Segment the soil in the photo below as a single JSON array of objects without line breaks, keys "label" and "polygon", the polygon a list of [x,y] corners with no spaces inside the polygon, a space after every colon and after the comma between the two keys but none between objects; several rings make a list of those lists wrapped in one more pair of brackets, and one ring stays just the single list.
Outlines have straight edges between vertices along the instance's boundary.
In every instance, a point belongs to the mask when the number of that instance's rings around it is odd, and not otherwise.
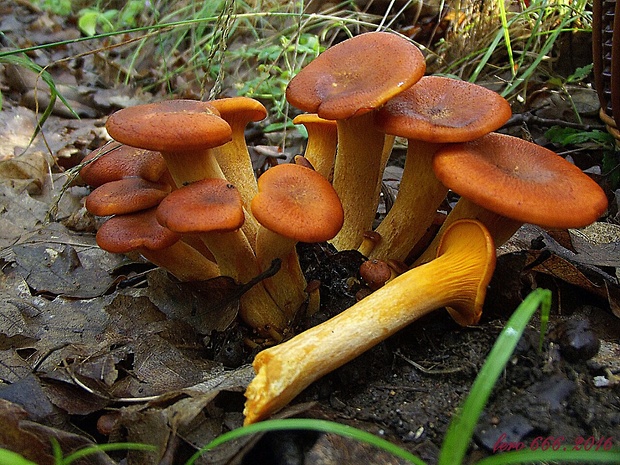
[{"label": "soil", "polygon": [[[531,321],[481,417],[465,463],[509,449],[534,447],[551,437],[569,450],[611,439],[616,447],[620,442],[620,331],[617,283],[604,277],[616,276],[614,267],[601,260],[600,267],[558,258],[571,272],[545,269],[541,246],[553,255],[562,235],[544,236],[538,230],[525,227],[500,253],[495,275],[489,287],[482,320],[476,327],[459,328],[442,309],[430,314],[309,387],[279,415],[326,419],[367,430],[407,449],[430,464],[436,463],[445,433],[504,324],[527,293],[538,286],[553,290],[554,306],[542,349],[538,347],[540,323],[537,316]],[[197,287],[189,291],[143,262],[106,257],[106,278],[91,286],[103,288],[84,295],[57,292],[34,284],[34,266],[29,269],[15,247],[3,245],[1,258],[3,269],[2,291],[8,303],[24,298],[20,311],[25,315],[35,307],[29,302],[84,307],[85,323],[95,336],[78,343],[69,338],[62,347],[42,344],[49,328],[31,315],[32,333],[14,334],[9,327],[0,327],[2,378],[0,385],[1,415],[14,439],[0,433],[0,444],[49,463],[50,455],[26,446],[33,437],[44,442],[55,436],[71,451],[76,444],[124,441],[151,442],[161,447],[160,463],[183,463],[200,445],[241,424],[247,368],[258,349],[251,350],[243,341],[252,334],[238,323],[219,333],[195,326],[195,308],[219,291],[229,305],[222,310],[223,318],[234,304],[235,286],[221,279],[201,292]],[[302,465],[370,463],[393,464],[405,462],[386,453],[335,435],[297,431],[270,433],[232,445],[199,459],[198,463]],[[353,250],[336,254],[326,244],[298,246],[307,277],[321,282],[322,310],[309,321],[299,321],[297,331],[317,323],[346,308],[367,291],[356,273],[363,258]],[[54,168],[59,174],[101,143],[100,128],[114,98],[125,95],[118,89],[104,97],[110,106],[92,104],[79,123],[55,114],[48,123],[67,131],[59,146],[70,149]],[[165,371],[145,371],[147,380],[136,381],[139,362],[145,360],[154,347],[140,348],[147,336],[162,336],[160,347],[177,349],[170,364],[185,381],[153,380]],[[231,386],[209,391],[208,399],[184,388],[199,386],[204,373],[242,373]],[[151,455],[113,453],[78,463],[155,463]],[[4,77],[5,111],[23,111],[22,91]],[[41,12],[15,10],[11,2],[1,2],[4,24],[10,26],[20,17],[41,18]],[[41,198],[50,206],[49,192],[42,188],[14,197],[14,203]],[[574,156],[584,168],[600,162],[600,152]],[[255,128],[249,132],[251,145],[269,146],[269,138]],[[70,236],[93,245],[92,223]],[[102,312],[116,323],[114,338],[109,325],[91,328]],[[44,263],[49,244],[33,252],[32,262]],[[176,291],[198,299],[188,311]],[[612,204],[608,222],[616,223],[617,204]],[[59,219],[46,231],[64,230]],[[575,269],[587,277],[577,284]],[[204,402],[184,409],[183,402]],[[390,165],[397,167],[403,163],[397,156]],[[139,402],[126,401],[130,395],[139,398]],[[534,127],[534,139],[542,132]],[[89,127],[86,136],[79,128]]]}]

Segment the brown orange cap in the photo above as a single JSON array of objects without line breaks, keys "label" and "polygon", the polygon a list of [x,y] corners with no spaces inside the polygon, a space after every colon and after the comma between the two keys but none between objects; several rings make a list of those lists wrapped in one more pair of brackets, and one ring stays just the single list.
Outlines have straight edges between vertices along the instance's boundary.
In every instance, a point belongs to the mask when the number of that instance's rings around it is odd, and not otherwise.
[{"label": "brown orange cap", "polygon": [[86,199],[85,205],[87,210],[93,214],[99,216],[106,216],[118,214],[126,214],[150,208],[155,206],[161,202],[169,193],[171,190],[170,184],[153,182],[137,177],[129,177],[115,181],[111,181],[101,185],[92,191]]},{"label": "brown orange cap", "polygon": [[143,248],[150,250],[160,250],[171,246],[180,239],[180,235],[175,233],[160,225],[155,218],[155,208],[126,215],[117,215],[106,221],[99,229],[96,236],[96,241],[100,248],[112,253],[126,253]]},{"label": "brown orange cap", "polygon": [[425,76],[413,86],[393,98],[377,111],[374,120],[380,129],[389,134],[429,142],[441,143],[454,142],[467,142],[478,138],[501,127],[511,117],[511,107],[505,99],[495,92],[475,84],[450,78],[435,76]]},{"label": "brown orange cap", "polygon": [[158,181],[167,169],[166,164],[161,154],[157,152],[128,146],[113,141],[92,151],[84,158],[83,162],[90,162],[81,168],[80,175],[85,182],[93,187],[97,187],[108,182],[117,180],[127,177],[140,177],[148,181]]},{"label": "brown orange cap", "polygon": [[267,111],[263,104],[256,100],[248,97],[240,96],[224,98],[208,101],[212,106],[217,109],[223,119],[228,122],[239,120],[244,124],[248,122],[257,122],[263,120],[267,115]]},{"label": "brown orange cap", "polygon": [[222,232],[238,230],[243,224],[245,220],[242,200],[238,190],[224,179],[207,178],[182,187],[169,194],[160,204],[157,209],[157,219],[164,226],[175,232],[182,233]]},{"label": "brown orange cap", "polygon": [[272,167],[260,176],[258,180],[258,187],[259,191],[252,201],[251,210],[257,221],[266,228],[283,236],[309,243],[326,241],[334,237],[342,227],[344,216],[342,205],[338,196],[329,182],[320,174],[313,170],[300,165],[292,164],[285,164]]},{"label": "brown orange cap", "polygon": [[221,145],[231,140],[231,128],[219,115],[218,110],[208,102],[193,100],[176,99],[150,104],[139,105],[122,109],[111,115],[106,122],[106,128],[110,136],[117,141],[132,146],[162,152],[172,152],[201,150]]},{"label": "brown orange cap", "polygon": [[286,97],[290,104],[304,111],[314,113],[325,119],[344,119],[365,113],[379,107],[391,98],[417,82],[424,74],[426,68],[423,55],[417,47],[402,37],[388,32],[369,32],[348,39],[326,50],[299,72],[290,82],[287,88]]},{"label": "brown orange cap", "polygon": [[492,133],[470,142],[447,145],[437,151],[433,160],[434,172],[444,185],[472,202],[497,214],[526,223],[555,228],[574,228],[586,226],[597,220],[606,210],[608,203],[605,193],[597,184],[577,167],[555,153],[545,148],[513,136]]}]

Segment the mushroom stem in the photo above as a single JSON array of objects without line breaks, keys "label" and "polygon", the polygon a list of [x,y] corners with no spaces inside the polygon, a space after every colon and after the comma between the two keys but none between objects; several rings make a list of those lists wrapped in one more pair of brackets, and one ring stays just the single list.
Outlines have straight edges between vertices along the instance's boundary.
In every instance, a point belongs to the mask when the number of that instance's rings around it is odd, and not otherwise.
[{"label": "mushroom stem", "polygon": [[[239,282],[246,283],[258,276],[261,271],[258,265],[257,259],[252,248],[241,229],[236,231],[219,233],[215,232],[198,234],[207,247],[213,254],[219,266],[221,275],[229,276]],[[247,324],[260,331],[269,327],[279,330],[285,329],[288,323],[282,312],[266,290],[262,281],[251,288],[240,297],[240,316]]]},{"label": "mushroom stem", "polygon": [[279,258],[281,262],[281,268],[275,275],[263,281],[265,288],[287,317],[292,320],[307,297],[305,290],[307,283],[302,271],[295,248],[297,241],[293,239],[287,238],[264,227],[260,227],[257,236],[256,253],[260,268],[264,271],[270,267],[274,259]]},{"label": "mushroom stem", "polygon": [[184,185],[207,178],[213,178],[226,179],[216,159],[212,149],[203,149],[203,150],[179,152],[161,152],[172,177],[177,187],[181,187]]},{"label": "mushroom stem", "polygon": [[[379,199],[377,185],[381,181],[380,177],[383,150],[385,145],[385,135],[374,127],[373,112],[368,112],[363,115],[337,121],[338,129],[338,147],[334,167],[333,186],[341,200],[344,210],[344,223],[342,228],[335,238],[330,241],[338,250],[357,249],[362,242],[364,232],[371,229],[374,220]],[[372,198],[368,199],[370,193],[372,193]]]},{"label": "mushroom stem", "polygon": [[[248,124],[253,121],[259,121],[265,118],[267,114],[265,107],[256,100],[244,97],[230,97],[209,102],[220,111],[220,116],[230,125],[232,132],[232,140],[212,149],[219,165],[226,179],[237,187],[242,199],[246,212],[250,212],[250,202],[257,192],[257,183],[245,137],[245,130]],[[246,220],[243,226],[243,230],[251,244],[254,245],[258,228],[258,224],[252,215],[246,214]]]},{"label": "mushroom stem", "polygon": [[411,270],[399,276],[382,288],[333,318],[300,334],[289,341],[260,352],[252,363],[257,375],[246,389],[245,424],[251,424],[264,418],[283,407],[311,383],[356,357],[412,322],[435,309],[448,306],[453,308],[449,311],[459,324],[465,325],[474,324],[479,320],[487,286],[493,272],[495,263],[495,246],[483,225],[475,220],[464,220],[454,224],[444,234],[436,260]]},{"label": "mushroom stem", "polygon": [[304,153],[304,157],[307,159],[315,170],[331,182],[333,177],[333,170],[337,147],[337,125],[335,121],[321,118],[315,114],[301,114],[293,119],[293,124],[301,124],[305,127],[308,134],[308,139]]},{"label": "mushroom stem", "polygon": [[442,225],[434,239],[419,257],[415,260],[414,267],[432,261],[440,242],[440,238],[443,233],[450,225],[459,220],[466,218],[470,218],[478,220],[486,227],[498,248],[511,238],[514,234],[523,224],[523,222],[502,216],[484,208],[465,198],[460,198]]},{"label": "mushroom stem", "polygon": [[391,259],[403,261],[414,246],[421,238],[432,223],[438,207],[444,198],[448,190],[436,177],[432,168],[432,156],[441,144],[414,140],[408,140],[407,156],[398,194],[393,206],[376,230],[381,237],[381,241],[376,246],[370,241],[364,241],[358,251],[370,258]]},{"label": "mushroom stem", "polygon": [[143,247],[136,250],[150,262],[168,271],[179,280],[188,282],[206,280],[220,276],[219,268],[215,263],[207,259],[198,251],[184,241],[180,240],[171,246],[160,250],[150,250]]}]

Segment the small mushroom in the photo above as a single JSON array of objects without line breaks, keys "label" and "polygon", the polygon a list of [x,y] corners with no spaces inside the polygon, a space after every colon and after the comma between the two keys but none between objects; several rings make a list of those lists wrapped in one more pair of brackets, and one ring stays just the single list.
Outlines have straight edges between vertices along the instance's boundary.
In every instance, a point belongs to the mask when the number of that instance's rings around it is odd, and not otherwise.
[{"label": "small mushroom", "polygon": [[407,40],[395,34],[384,32],[370,32],[350,38],[328,49],[300,71],[289,83],[286,92],[288,102],[300,109],[325,119],[336,120],[338,132],[338,146],[334,166],[333,185],[341,200],[345,211],[344,223],[339,233],[331,242],[338,249],[357,249],[362,241],[363,233],[372,227],[378,203],[378,188],[387,159],[384,154],[386,136],[376,129],[373,123],[373,111],[418,81],[425,72],[424,57],[418,48]]},{"label": "small mushroom", "polygon": [[[492,133],[470,142],[448,145],[437,151],[433,159],[434,172],[443,184],[461,196],[454,209],[450,212],[438,234],[459,218],[475,218],[483,222],[492,235],[497,246],[503,245],[525,222],[549,228],[577,228],[586,226],[596,221],[606,210],[608,203],[606,196],[601,187],[577,167],[550,150],[517,137]],[[419,264],[431,260],[438,243],[439,234],[415,263]]]},{"label": "small mushroom", "polygon": [[343,223],[343,210],[339,198],[330,183],[318,172],[300,165],[290,164],[273,166],[258,178],[258,193],[252,201],[251,207],[253,215],[261,225],[257,234],[256,253],[261,269],[266,270],[277,257],[281,260],[281,268],[274,276],[264,280],[265,287],[287,316],[292,319],[306,298],[306,281],[300,266],[295,247],[297,242],[324,242],[336,235]]},{"label": "small mushroom", "polygon": [[84,166],[80,170],[80,175],[83,181],[95,188],[111,181],[116,181],[128,177],[139,177],[152,182],[160,181],[167,169],[164,159],[159,152],[127,146],[114,141],[112,141],[87,154],[82,162]]},{"label": "small mushroom", "polygon": [[106,128],[110,136],[117,141],[131,146],[160,152],[163,156],[173,179],[178,187],[191,182],[207,178],[225,178],[213,154],[210,149],[230,141],[232,137],[231,127],[220,117],[217,109],[207,102],[179,99],[135,106],[122,109],[112,114],[106,122]]},{"label": "small mushroom", "polygon": [[[261,272],[254,252],[247,239],[240,229],[244,221],[243,201],[235,186],[222,179],[209,178],[186,185],[170,193],[159,205],[156,213],[158,222],[167,228],[179,234],[197,234],[213,254],[222,275],[228,276],[239,282],[246,283],[257,277]],[[251,287],[240,299],[240,314],[244,321],[254,328],[267,332],[269,328],[282,331],[288,322],[261,282]]]},{"label": "small mushroom", "polygon": [[181,281],[191,281],[206,280],[219,276],[219,270],[216,264],[206,258],[188,244],[180,240],[180,235],[160,225],[155,216],[155,208],[124,215],[117,215],[104,222],[97,232],[96,241],[100,248],[112,253],[125,254],[132,252],[137,252],[154,264],[167,270]]},{"label": "small mushroom", "polygon": [[379,259],[370,259],[362,263],[359,270],[360,276],[370,290],[375,291],[382,287],[398,275],[396,271],[390,265],[387,261]]},{"label": "small mushroom", "polygon": [[331,182],[333,177],[333,169],[337,146],[337,125],[335,121],[322,118],[313,113],[305,113],[297,116],[293,119],[293,124],[303,125],[307,131],[308,137],[306,147],[303,154],[305,159],[312,165],[315,170]]},{"label": "small mushroom", "polygon": [[246,390],[245,425],[262,420],[283,407],[311,383],[356,357],[422,316],[438,308],[449,306],[451,315],[460,325],[471,325],[477,323],[480,317],[487,286],[495,267],[495,249],[492,239],[482,224],[474,220],[462,220],[453,224],[444,234],[435,260],[417,268],[411,269],[343,312],[323,323],[311,328],[283,343],[258,353],[254,360],[253,365],[256,375]]},{"label": "small mushroom", "polygon": [[[213,100],[209,102],[219,111],[221,118],[228,123],[232,131],[232,140],[222,145],[213,148],[213,152],[226,179],[238,189],[243,201],[246,212],[250,212],[250,204],[257,191],[257,183],[245,137],[245,129],[249,123],[263,120],[267,115],[267,110],[259,101],[246,97],[240,96]],[[255,237],[258,226],[252,217],[248,214],[243,229],[251,244],[255,243]]]},{"label": "small mushroom", "polygon": [[128,177],[114,181],[106,182],[95,189],[86,197],[85,206],[88,211],[93,214],[99,216],[107,216],[119,214],[125,214],[147,209],[157,205],[171,192],[171,186],[166,183],[153,182],[137,177]]},{"label": "small mushroom", "polygon": [[511,108],[507,101],[497,93],[476,84],[439,76],[425,76],[414,85],[388,102],[376,113],[375,120],[379,128],[389,134],[407,138],[408,146],[403,174],[395,203],[376,230],[383,240],[375,247],[368,241],[363,242],[360,252],[370,258],[404,260],[432,223],[437,210],[448,190],[435,176],[432,167],[432,157],[435,151],[446,143],[471,141],[499,128],[508,120],[511,114]]}]

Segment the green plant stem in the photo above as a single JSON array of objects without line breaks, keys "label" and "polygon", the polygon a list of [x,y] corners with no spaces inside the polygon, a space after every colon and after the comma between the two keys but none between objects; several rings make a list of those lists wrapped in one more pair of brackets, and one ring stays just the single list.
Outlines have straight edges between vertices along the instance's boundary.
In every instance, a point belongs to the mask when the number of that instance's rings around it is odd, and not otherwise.
[{"label": "green plant stem", "polygon": [[203,453],[231,440],[255,433],[282,430],[310,430],[336,434],[369,444],[384,450],[396,456],[404,459],[416,465],[427,465],[424,461],[405,450],[386,440],[362,430],[342,424],[324,420],[312,419],[285,419],[269,420],[236,429],[223,434],[215,439],[198,451],[187,461],[185,465],[192,465]]},{"label": "green plant stem", "polygon": [[496,383],[512,354],[527,324],[540,305],[542,315],[549,314],[551,302],[551,291],[543,289],[536,289],[524,299],[507,323],[490,352],[473,384],[470,392],[461,409],[452,421],[444,439],[440,453],[438,465],[453,465],[462,463],[478,420]]}]

